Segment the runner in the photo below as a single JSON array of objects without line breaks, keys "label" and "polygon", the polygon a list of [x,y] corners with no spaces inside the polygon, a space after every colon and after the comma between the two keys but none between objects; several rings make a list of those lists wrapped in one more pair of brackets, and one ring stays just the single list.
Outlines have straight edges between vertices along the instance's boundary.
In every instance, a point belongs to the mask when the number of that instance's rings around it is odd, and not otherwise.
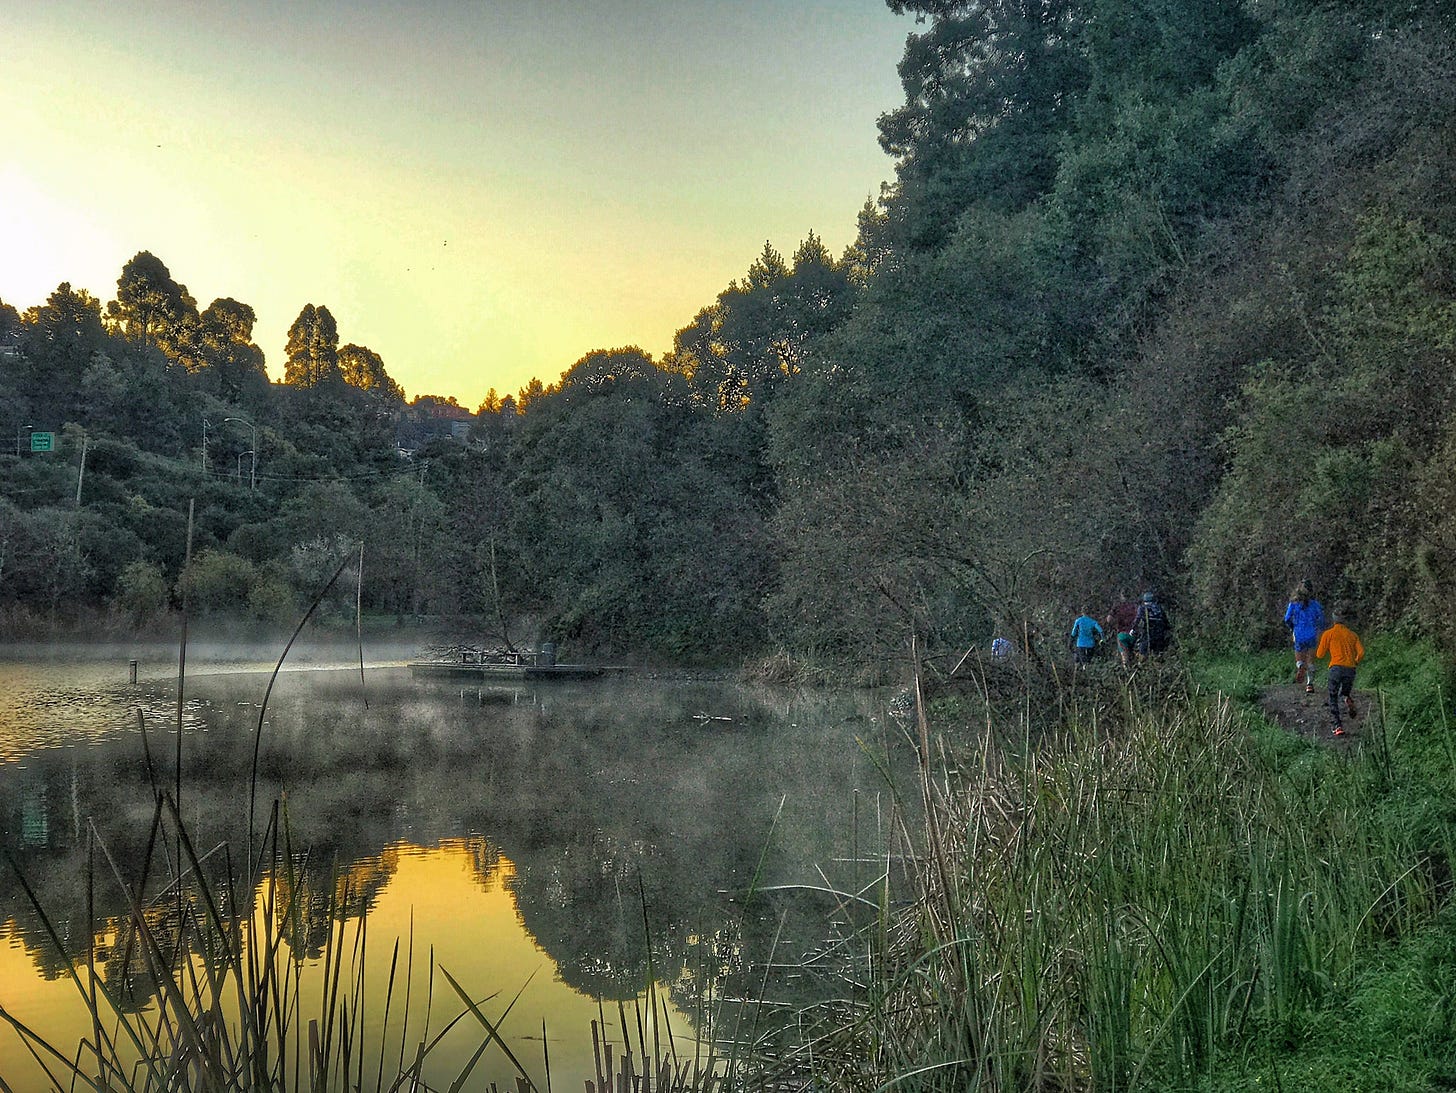
[{"label": "runner", "polygon": [[1132,631],[1137,616],[1138,604],[1123,597],[1111,608],[1106,619],[1107,629],[1115,635],[1120,660],[1124,669],[1132,666],[1134,653],[1134,641]]},{"label": "runner", "polygon": [[1364,657],[1364,648],[1358,636],[1346,625],[1347,617],[1344,609],[1336,607],[1332,612],[1334,622],[1320,637],[1316,653],[1318,660],[1329,656],[1330,664],[1328,675],[1328,700],[1334,736],[1344,736],[1341,716],[1342,711],[1354,720],[1359,714],[1353,701],[1352,690],[1358,665]]},{"label": "runner", "polygon": [[1166,611],[1153,590],[1144,592],[1138,608],[1132,631],[1134,647],[1141,660],[1166,651],[1171,641],[1171,624]]},{"label": "runner", "polygon": [[1091,660],[1099,643],[1105,638],[1103,627],[1087,611],[1075,618],[1069,639],[1074,649],[1075,664],[1079,667],[1085,667]]},{"label": "runner", "polygon": [[1314,693],[1315,651],[1322,633],[1326,627],[1324,612],[1319,602],[1313,598],[1311,584],[1308,579],[1303,579],[1292,595],[1283,618],[1284,625],[1291,631],[1296,665],[1295,684],[1303,683],[1307,693]]}]

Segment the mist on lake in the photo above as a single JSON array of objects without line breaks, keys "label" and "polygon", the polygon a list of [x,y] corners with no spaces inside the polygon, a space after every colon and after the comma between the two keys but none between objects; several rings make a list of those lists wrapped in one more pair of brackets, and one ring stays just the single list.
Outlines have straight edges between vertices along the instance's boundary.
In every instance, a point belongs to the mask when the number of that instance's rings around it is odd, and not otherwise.
[{"label": "mist on lake", "polygon": [[[567,1041],[550,1049],[563,1064],[583,1044],[598,1001],[637,997],[648,971],[668,986],[686,1035],[705,995],[740,999],[761,986],[761,965],[784,962],[785,943],[804,954],[847,927],[841,903],[824,895],[826,881],[852,892],[872,875],[892,810],[882,759],[905,751],[899,729],[876,695],[760,688],[719,681],[658,680],[618,672],[593,681],[538,684],[416,680],[405,665],[412,650],[369,651],[363,672],[348,645],[301,648],[261,709],[277,650],[218,646],[189,647],[179,750],[175,649],[58,648],[0,661],[0,783],[5,843],[49,918],[62,923],[71,960],[127,913],[117,883],[85,884],[103,845],[123,878],[161,869],[150,841],[158,790],[173,797],[198,852],[240,860],[271,824],[296,852],[308,919],[287,939],[302,961],[319,961],[330,914],[370,924],[371,944],[382,949],[404,935],[419,950],[449,954],[480,991],[516,992]],[[65,961],[12,872],[0,880],[0,931],[25,957],[0,966],[0,1005],[19,1013],[27,999],[65,1029]],[[811,1000],[819,988],[811,967],[777,983],[785,999]],[[110,950],[108,974],[123,978],[122,955]]]}]

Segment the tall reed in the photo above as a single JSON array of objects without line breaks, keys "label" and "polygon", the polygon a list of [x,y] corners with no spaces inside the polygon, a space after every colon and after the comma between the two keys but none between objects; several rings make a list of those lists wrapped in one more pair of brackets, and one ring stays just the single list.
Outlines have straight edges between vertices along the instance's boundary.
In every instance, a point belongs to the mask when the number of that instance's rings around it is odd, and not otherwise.
[{"label": "tall reed", "polygon": [[[516,999],[493,1018],[479,999],[429,954],[424,998],[413,998],[414,938],[393,941],[382,1001],[369,983],[368,917],[348,913],[358,901],[347,876],[308,868],[309,854],[292,843],[286,806],[276,799],[258,829],[259,756],[270,696],[291,648],[353,556],[343,558],[300,619],[277,661],[259,707],[248,788],[246,846],[239,862],[226,842],[199,855],[179,804],[184,787],[182,738],[187,639],[184,600],[177,694],[177,740],[172,785],[165,788],[140,709],[136,716],[155,803],[146,848],[137,875],[128,877],[90,826],[85,961],[80,963],[13,857],[6,855],[79,995],[92,1035],[73,1048],[53,1043],[1,1006],[0,1020],[12,1028],[51,1088],[131,1093],[174,1091],[301,1093],[427,1090],[426,1066],[447,1035],[470,1036],[473,1047],[445,1089],[485,1089],[473,1075],[492,1045],[510,1065],[517,1093],[539,1089],[501,1031]],[[659,991],[649,956],[643,999],[635,998],[636,1050],[625,1006],[619,1005],[622,1051],[615,1070],[604,1020],[590,1029],[597,1056],[596,1082],[586,1078],[585,1089],[629,1088],[644,1093],[714,1093],[740,1083],[745,1061],[713,1051],[710,998],[701,999],[708,1040],[695,1039],[692,1057],[681,1056],[671,1029],[668,998]],[[120,923],[95,921],[96,889],[113,884],[126,910]],[[431,1027],[437,1004],[446,1005],[445,987],[460,1008],[438,1028]],[[99,959],[96,938],[107,935],[120,959]],[[552,1080],[545,1025],[541,1035],[546,1093]],[[641,921],[652,949],[644,895]],[[0,1093],[11,1089],[0,1072]]]},{"label": "tall reed", "polygon": [[[419,1087],[424,1061],[458,1017],[439,1032],[430,1031],[428,1016],[411,1040],[402,1017],[398,1044],[364,1042],[367,918],[346,926],[342,908],[352,899],[348,882],[332,875],[325,884],[323,967],[311,970],[303,958],[308,905],[315,882],[304,876],[303,857],[289,851],[285,816],[275,807],[267,834],[263,873],[237,876],[228,851],[199,857],[170,797],[158,797],[146,859],[137,878],[127,878],[94,835],[92,844],[103,863],[86,880],[90,891],[100,882],[114,883],[126,899],[126,920],[112,927],[121,961],[102,969],[90,944],[84,965],[67,960],[67,968],[90,1018],[93,1035],[70,1051],[48,1042],[14,1014],[0,1010],[55,1088],[107,1090],[390,1090]],[[180,879],[164,884],[150,881],[160,870],[153,857],[170,845],[181,846]],[[383,1004],[386,1029],[397,979],[410,981],[412,950],[401,970],[396,942]],[[59,930],[16,869],[58,953],[68,953]],[[500,1042],[493,1027],[487,1024],[482,1043]],[[88,937],[97,937],[103,924],[90,921]],[[428,980],[433,986],[436,969],[431,961]]]},{"label": "tall reed", "polygon": [[[862,945],[873,965],[868,987],[844,1005],[805,1013],[805,1041],[784,1067],[808,1076],[816,1089],[970,1091],[1170,1089],[1192,1081],[1253,1034],[1274,1045],[1298,1035],[1313,1006],[1348,986],[1352,955],[1360,946],[1429,917],[1437,895],[1398,834],[1362,823],[1379,788],[1363,759],[1331,766],[1314,790],[1286,781],[1262,763],[1235,711],[1223,698],[1199,693],[1172,671],[1142,673],[1135,683],[1064,697],[1065,720],[1054,734],[1034,735],[1027,712],[1011,723],[994,722],[957,747],[940,738],[941,771],[924,781],[929,817],[913,877],[917,897],[909,909],[882,915]],[[922,721],[920,747],[927,760],[933,751]]]},{"label": "tall reed", "polygon": [[[292,847],[285,809],[275,800],[265,830],[256,831],[258,757],[270,695],[289,650],[351,558],[345,556],[304,613],[278,660],[260,706],[249,787],[247,847],[239,869],[227,844],[199,857],[179,805],[183,788],[183,698],[186,681],[187,613],[184,595],[177,693],[177,742],[171,791],[162,788],[140,711],[138,721],[155,803],[148,844],[137,877],[126,877],[90,825],[86,964],[78,968],[58,929],[13,858],[11,864],[89,1013],[92,1036],[69,1051],[47,1041],[17,1015],[0,1008],[0,1019],[11,1026],[53,1088],[116,1091],[274,1091],[391,1090],[424,1088],[423,1063],[445,1035],[468,1015],[478,1024],[483,1039],[451,1087],[461,1088],[487,1047],[494,1041],[529,1089],[532,1082],[490,1019],[443,967],[439,971],[462,1001],[463,1010],[433,1036],[429,1027],[436,967],[431,955],[424,1021],[414,1039],[409,1038],[413,941],[402,973],[406,991],[397,1050],[387,1041],[400,951],[394,943],[378,1046],[363,1041],[369,1007],[365,988],[367,917],[356,918],[350,939],[344,912],[352,898],[349,883],[331,872],[324,894],[322,968],[315,983],[305,955],[311,946],[313,882],[304,867],[308,856]],[[94,897],[98,881],[114,883],[128,913],[116,930],[123,954],[114,979],[96,964]],[[369,1085],[365,1080],[365,1061],[378,1063]],[[316,1012],[304,1013],[311,996],[318,996]]]}]

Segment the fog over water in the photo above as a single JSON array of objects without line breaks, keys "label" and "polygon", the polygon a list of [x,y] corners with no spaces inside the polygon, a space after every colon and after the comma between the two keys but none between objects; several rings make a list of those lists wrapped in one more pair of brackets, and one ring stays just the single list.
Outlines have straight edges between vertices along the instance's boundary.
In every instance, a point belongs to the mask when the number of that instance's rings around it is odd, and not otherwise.
[{"label": "fog over water", "polygon": [[[878,766],[910,759],[899,727],[884,715],[883,696],[754,688],[719,682],[662,681],[616,673],[594,681],[537,685],[415,680],[404,665],[413,650],[368,648],[362,683],[354,646],[297,649],[273,690],[260,738],[257,719],[278,650],[189,646],[182,742],[181,814],[199,848],[248,844],[249,780],[257,743],[259,826],[280,800],[294,847],[306,847],[311,882],[323,887],[334,870],[350,881],[349,918],[368,916],[371,944],[382,951],[406,934],[480,994],[524,991],[511,1020],[523,1058],[539,1059],[541,1020],[551,1028],[552,1070],[574,1082],[587,1066],[596,999],[634,998],[648,968],[644,904],[656,977],[670,986],[684,1035],[690,1034],[696,992],[747,993],[781,926],[802,952],[847,926],[833,901],[808,891],[826,883],[854,889],[870,878],[890,812],[890,794]],[[154,805],[153,780],[170,793],[176,780],[176,650],[91,647],[0,653],[0,809],[4,843],[77,953],[84,951],[86,846],[90,829],[127,871],[140,869]],[[75,992],[15,878],[7,870],[0,891],[0,1006],[66,1033]],[[96,886],[96,918],[121,916],[126,906],[114,887]],[[785,996],[813,997],[813,971],[780,982]],[[322,923],[294,940],[306,960],[319,959]],[[12,1073],[6,1033],[0,1033],[0,1076],[21,1091]],[[787,887],[743,901],[756,876],[759,888]],[[138,684],[128,683],[130,659],[138,660]]]}]

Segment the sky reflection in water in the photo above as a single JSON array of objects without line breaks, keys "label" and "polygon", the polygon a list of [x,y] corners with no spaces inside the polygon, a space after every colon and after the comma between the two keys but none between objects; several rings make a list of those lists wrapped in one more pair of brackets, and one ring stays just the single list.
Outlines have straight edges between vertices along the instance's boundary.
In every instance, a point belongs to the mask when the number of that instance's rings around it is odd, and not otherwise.
[{"label": "sky reflection in water", "polygon": [[[695,993],[711,967],[728,993],[743,987],[744,953],[767,945],[784,913],[805,930],[824,930],[828,908],[794,898],[744,914],[736,902],[763,860],[762,883],[821,885],[820,867],[852,886],[860,869],[842,861],[876,842],[874,827],[886,815],[884,787],[865,752],[884,749],[888,737],[873,697],[762,691],[734,686],[613,680],[533,689],[417,684],[399,669],[369,669],[362,692],[357,669],[287,674],[273,691],[259,753],[259,826],[275,798],[284,800],[293,843],[310,849],[310,876],[322,887],[334,861],[356,892],[354,914],[367,914],[370,974],[386,975],[395,937],[403,957],[413,936],[416,1001],[427,988],[428,953],[478,997],[500,992],[484,1009],[494,1020],[519,990],[505,1028],[521,1061],[540,1067],[542,1020],[549,1030],[552,1074],[573,1084],[590,1071],[590,1025],[604,996],[609,1024],[616,1026],[616,1003],[640,990],[646,967],[643,903],[652,929],[653,970],[672,987],[674,1034],[690,1037]],[[87,823],[127,868],[142,861],[153,801],[134,707],[142,706],[155,777],[170,789],[176,749],[175,666],[149,664],[136,687],[126,685],[126,656],[95,663],[0,664],[0,784],[5,846],[16,854],[49,913],[83,954]],[[188,680],[182,809],[198,846],[246,846],[249,773],[265,674],[212,674],[202,665]],[[87,1032],[77,997],[11,875],[0,886],[0,1004],[70,1045]],[[0,1075],[21,1093],[30,1079],[14,1070],[14,1033],[0,1031]],[[464,1034],[439,1060],[447,1082],[479,1040]],[[510,1067],[492,1048],[483,1080],[509,1081]],[[453,1016],[460,1008],[437,974],[434,1003]],[[114,892],[97,895],[97,917],[125,910]]]}]

